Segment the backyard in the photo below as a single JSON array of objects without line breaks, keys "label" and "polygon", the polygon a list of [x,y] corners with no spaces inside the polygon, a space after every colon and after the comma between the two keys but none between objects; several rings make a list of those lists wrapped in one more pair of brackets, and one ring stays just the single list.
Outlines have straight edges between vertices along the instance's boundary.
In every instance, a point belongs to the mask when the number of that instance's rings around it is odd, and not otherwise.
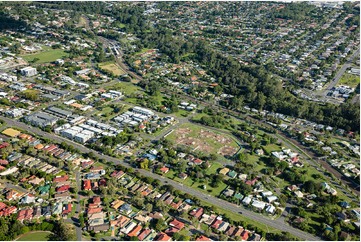
[{"label": "backyard", "polygon": [[339,82],[340,85],[346,85],[353,88],[356,88],[357,86],[360,82],[360,77],[356,75],[348,74],[350,73],[345,73],[341,78]]}]

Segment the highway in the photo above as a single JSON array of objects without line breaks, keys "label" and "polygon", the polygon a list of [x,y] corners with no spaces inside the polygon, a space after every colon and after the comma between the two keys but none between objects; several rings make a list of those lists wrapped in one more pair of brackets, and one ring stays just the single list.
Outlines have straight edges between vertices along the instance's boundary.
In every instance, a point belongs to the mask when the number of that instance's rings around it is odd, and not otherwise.
[{"label": "highway", "polygon": [[[257,213],[247,210],[242,207],[208,195],[198,190],[193,189],[176,182],[172,180],[153,173],[149,171],[139,169],[139,173],[144,176],[152,177],[154,179],[158,179],[163,184],[168,184],[173,186],[174,188],[194,196],[202,200],[221,208],[228,210],[236,214],[241,212],[243,216],[279,230],[288,232],[304,240],[311,241],[318,241],[322,239],[312,235],[298,229],[290,226],[284,221],[282,217],[275,220]],[[105,155],[101,155],[91,149],[62,137],[49,133],[43,131],[35,127],[28,126],[28,125],[17,120],[1,117],[7,124],[7,126],[19,127],[19,128],[52,140],[54,142],[60,143],[64,141],[70,143],[82,153],[86,153],[93,152],[96,157],[105,159],[105,160],[113,162],[115,165],[119,164],[129,168],[131,167],[129,164],[116,158]]]}]

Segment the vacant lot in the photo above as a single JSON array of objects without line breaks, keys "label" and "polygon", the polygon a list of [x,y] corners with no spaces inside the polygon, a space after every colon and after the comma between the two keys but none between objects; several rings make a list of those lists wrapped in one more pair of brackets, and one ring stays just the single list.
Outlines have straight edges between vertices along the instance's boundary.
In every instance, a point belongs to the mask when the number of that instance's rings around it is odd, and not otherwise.
[{"label": "vacant lot", "polygon": [[104,62],[99,64],[99,68],[104,69],[102,70],[108,71],[112,73],[116,76],[119,76],[125,74],[125,73],[116,63],[112,62]]},{"label": "vacant lot", "polygon": [[184,124],[168,136],[167,135],[167,139],[174,141],[175,144],[177,144],[191,147],[194,150],[198,150],[205,153],[211,153],[218,154],[224,156],[232,156],[237,152],[239,148],[235,141],[230,137],[226,135],[215,132],[202,127],[191,124]]},{"label": "vacant lot", "polygon": [[45,231],[33,231],[35,232],[30,232],[20,236],[17,240],[20,241],[49,241],[49,240],[48,236],[52,233],[51,232]]},{"label": "vacant lot", "polygon": [[24,55],[20,56],[27,61],[30,62],[34,60],[35,59],[39,59],[34,63],[47,63],[55,61],[58,59],[62,59],[67,57],[69,55],[64,50],[60,49],[52,49],[48,48],[50,49],[45,49],[41,52],[33,54]]},{"label": "vacant lot", "polygon": [[349,86],[353,88],[356,88],[357,86],[360,82],[360,78],[359,76],[346,73],[341,77],[341,78],[339,82],[340,85],[345,85]]},{"label": "vacant lot", "polygon": [[119,82],[114,85],[110,86],[105,89],[110,90],[115,90],[123,92],[124,95],[128,95],[138,91],[141,91],[141,89],[137,86],[129,82]]}]

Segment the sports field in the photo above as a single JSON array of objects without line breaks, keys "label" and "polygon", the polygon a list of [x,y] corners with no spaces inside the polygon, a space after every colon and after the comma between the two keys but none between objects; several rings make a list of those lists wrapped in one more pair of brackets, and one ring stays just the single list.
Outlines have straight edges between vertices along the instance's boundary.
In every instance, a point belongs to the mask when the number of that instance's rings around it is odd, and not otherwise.
[{"label": "sports field", "polygon": [[46,49],[48,50],[44,50],[41,52],[33,54],[22,55],[21,57],[27,61],[29,62],[32,61],[37,58],[37,59],[40,59],[34,63],[47,63],[55,61],[58,59],[62,59],[67,57],[69,55],[64,50],[60,49]]}]

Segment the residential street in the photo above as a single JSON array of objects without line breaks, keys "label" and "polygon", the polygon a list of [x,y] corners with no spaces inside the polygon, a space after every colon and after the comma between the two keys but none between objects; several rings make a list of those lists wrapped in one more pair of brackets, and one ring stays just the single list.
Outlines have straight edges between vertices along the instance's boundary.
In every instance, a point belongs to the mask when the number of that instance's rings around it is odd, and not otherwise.
[{"label": "residential street", "polygon": [[[162,184],[167,184],[171,185],[175,188],[198,198],[214,205],[228,210],[234,213],[242,213],[242,216],[248,217],[249,219],[257,221],[271,227],[284,231],[288,232],[302,239],[309,241],[314,241],[321,240],[321,238],[312,235],[290,226],[284,221],[282,217],[276,220],[273,220],[265,216],[247,210],[240,206],[235,205],[225,201],[203,193],[202,192],[188,187],[176,182],[172,180],[150,172],[148,171],[139,169],[140,174],[154,178],[160,180]],[[120,164],[126,167],[131,167],[130,165],[113,157],[98,154],[98,153],[80,144],[74,142],[62,137],[52,134],[43,131],[35,127],[28,126],[24,123],[11,119],[4,117],[0,117],[10,126],[18,127],[20,128],[39,135],[54,141],[60,143],[64,141],[71,144],[81,152],[86,153],[93,152],[95,156],[99,157],[112,162],[115,164]]]}]

